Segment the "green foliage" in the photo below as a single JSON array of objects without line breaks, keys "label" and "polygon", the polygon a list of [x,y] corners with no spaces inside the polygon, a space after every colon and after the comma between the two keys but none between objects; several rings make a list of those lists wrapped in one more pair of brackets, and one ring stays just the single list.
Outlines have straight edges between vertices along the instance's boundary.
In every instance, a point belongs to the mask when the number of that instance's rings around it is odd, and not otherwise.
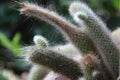
[{"label": "green foliage", "polygon": [[0,28],[4,29],[11,24],[15,24],[16,23],[20,20],[20,16],[18,15],[17,10],[14,9],[16,8],[12,8],[16,6],[11,3],[11,2],[7,2],[3,4],[1,2],[0,7],[0,17],[1,19],[0,24]]},{"label": "green foliage", "polygon": [[20,46],[20,41],[21,35],[19,33],[15,33],[17,34],[13,37],[12,41],[7,38],[6,35],[5,35],[2,33],[0,33],[0,45],[1,45],[8,49],[15,55],[20,55],[21,53],[21,51],[17,49],[20,49],[21,45]]},{"label": "green foliage", "polygon": [[113,0],[113,5],[116,9],[120,11],[120,0]]}]

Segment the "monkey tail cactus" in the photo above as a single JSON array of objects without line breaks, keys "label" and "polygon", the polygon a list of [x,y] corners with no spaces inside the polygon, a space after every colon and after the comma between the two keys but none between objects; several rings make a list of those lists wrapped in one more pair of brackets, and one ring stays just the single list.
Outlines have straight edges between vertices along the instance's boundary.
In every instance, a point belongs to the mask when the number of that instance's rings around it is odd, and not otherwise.
[{"label": "monkey tail cactus", "polygon": [[64,18],[55,13],[56,12],[50,11],[48,10],[38,6],[34,4],[26,3],[22,3],[20,4],[22,8],[20,9],[20,13],[23,14],[27,15],[28,16],[32,16],[47,22],[48,23],[52,25],[59,30],[64,34],[66,39],[71,42],[72,42],[76,45],[79,50],[80,48],[81,53],[82,51],[84,55],[85,54],[89,52],[89,51],[93,51],[96,50],[94,46],[92,44],[94,43],[87,37],[89,36],[85,33],[84,29],[82,29],[76,28],[78,27],[72,24]]},{"label": "monkey tail cactus", "polygon": [[[81,2],[77,2],[73,3],[70,7],[69,12],[70,10],[71,15],[73,15],[73,17],[76,16],[79,18],[77,19],[83,20],[83,21],[85,25],[84,27],[86,28],[87,33],[88,33],[90,38],[93,40],[96,45],[95,45],[99,52],[105,64],[105,65],[110,72],[111,74],[114,78],[114,79],[118,76],[119,56],[120,52],[118,46],[112,37],[110,32],[107,28],[105,24],[96,16],[88,6]],[[77,16],[76,14],[77,12]]]},{"label": "monkey tail cactus", "polygon": [[[47,9],[41,7],[34,4],[21,2],[23,3],[19,3],[21,7],[20,12],[22,14],[29,16],[35,17],[44,21],[52,25],[56,28],[61,31],[70,44],[72,43],[72,46],[76,46],[72,48],[66,48],[69,49],[74,50],[68,53],[69,50],[60,49],[61,51],[55,49],[55,46],[49,46],[48,42],[45,38],[38,36],[38,35],[34,37],[33,42],[34,40],[35,44],[36,45],[25,48],[25,50],[27,54],[27,59],[35,66],[39,67],[36,73],[36,74],[41,75],[40,70],[44,69],[51,70],[51,71],[46,73],[41,79],[44,80],[58,80],[56,79],[63,80],[116,80],[119,74],[119,64],[120,48],[117,44],[119,41],[114,38],[115,35],[111,36],[112,35],[110,31],[107,28],[103,21],[95,15],[95,14],[87,5],[82,2],[73,2],[70,6],[69,11],[73,18],[79,25],[81,27],[78,27],[75,25],[71,23],[64,18],[60,16],[56,13]],[[31,80],[40,80],[37,78],[31,78]],[[65,45],[60,46],[65,48]],[[41,68],[41,65],[45,67]]]}]

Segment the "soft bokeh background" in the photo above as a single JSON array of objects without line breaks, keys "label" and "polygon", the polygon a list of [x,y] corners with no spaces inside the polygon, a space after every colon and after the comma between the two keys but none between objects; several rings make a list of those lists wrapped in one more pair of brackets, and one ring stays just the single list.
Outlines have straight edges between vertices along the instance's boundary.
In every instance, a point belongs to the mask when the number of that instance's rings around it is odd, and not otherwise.
[{"label": "soft bokeh background", "polygon": [[[22,47],[34,44],[32,40],[33,36],[37,34],[42,35],[48,39],[50,44],[51,45],[64,44],[66,41],[58,30],[54,29],[51,25],[45,23],[45,22],[38,20],[34,18],[24,16],[19,14],[19,7],[17,3],[15,3],[15,0],[0,0],[0,80],[28,80],[26,79],[30,69],[31,65],[24,61],[24,55],[26,54],[21,51]],[[120,27],[120,0],[81,0],[87,3],[94,11],[96,14],[100,16],[105,23],[107,23],[108,28],[112,31],[118,27]],[[31,2],[36,3],[44,7],[54,11],[58,13],[62,16],[66,17],[66,19],[67,19],[73,23],[76,24],[71,17],[68,12],[68,9],[71,2],[76,1],[74,0],[25,0]]]}]

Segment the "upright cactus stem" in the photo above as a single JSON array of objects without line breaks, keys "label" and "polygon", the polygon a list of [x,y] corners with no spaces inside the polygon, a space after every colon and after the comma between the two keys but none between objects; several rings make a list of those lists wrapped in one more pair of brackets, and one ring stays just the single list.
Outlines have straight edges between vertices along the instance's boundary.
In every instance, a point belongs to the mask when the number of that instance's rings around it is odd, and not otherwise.
[{"label": "upright cactus stem", "polygon": [[75,13],[77,12],[77,15],[80,20],[84,20],[83,21],[86,26],[84,26],[90,37],[94,42],[96,45],[97,49],[98,49],[101,56],[107,68],[110,72],[113,78],[114,76],[114,79],[116,79],[118,75],[119,58],[120,51],[119,51],[118,47],[110,35],[111,35],[111,34],[105,25],[92,11],[89,7],[86,7],[88,6],[81,2],[78,3],[78,1],[75,6],[77,7],[77,9]]},{"label": "upright cactus stem", "polygon": [[43,80],[44,77],[48,74],[49,70],[42,66],[36,65],[34,65],[31,69],[30,71],[29,78],[28,80]]},{"label": "upright cactus stem", "polygon": [[115,42],[114,44],[114,42],[106,31],[104,31],[104,27],[103,29],[100,24],[96,22],[96,20],[89,16],[87,17],[83,15],[80,15],[79,17],[84,20],[87,26],[88,30],[88,32],[89,32],[92,39],[94,40],[95,44],[97,44],[97,46],[96,46],[101,54],[99,55],[101,55],[103,59],[105,64],[110,71],[113,75],[114,76],[118,77],[116,76],[118,76],[118,72],[119,60],[118,62],[119,57],[119,53],[120,53],[118,48],[116,44]]},{"label": "upright cactus stem", "polygon": [[28,57],[29,61],[31,61],[31,62],[36,64],[45,66],[55,71],[56,72],[57,72],[73,80],[78,80],[76,79],[80,76],[82,76],[81,70],[79,66],[76,62],[71,59],[67,58],[64,56],[60,55],[60,53],[55,52],[47,48],[38,48],[35,46],[31,46],[26,49],[30,49],[25,51],[28,51],[29,56]]},{"label": "upright cactus stem", "polygon": [[40,35],[35,35],[33,38],[34,43],[39,46],[44,47],[48,47],[48,41],[45,39],[47,38],[45,38]]},{"label": "upright cactus stem", "polygon": [[[30,71],[29,78],[28,80],[43,80],[44,77],[48,74],[49,70],[46,68],[40,65],[33,65]],[[37,45],[39,47],[45,48],[48,47],[48,42],[45,38],[40,35],[35,35],[33,38],[33,40],[36,46]]]}]

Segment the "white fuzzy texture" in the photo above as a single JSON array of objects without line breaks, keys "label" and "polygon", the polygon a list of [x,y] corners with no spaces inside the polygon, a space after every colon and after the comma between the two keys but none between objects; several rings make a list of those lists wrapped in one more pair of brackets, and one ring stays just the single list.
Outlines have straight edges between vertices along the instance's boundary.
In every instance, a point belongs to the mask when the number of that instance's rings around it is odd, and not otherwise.
[{"label": "white fuzzy texture", "polygon": [[92,74],[93,77],[95,77],[100,73],[96,70],[94,70]]},{"label": "white fuzzy texture", "polygon": [[38,65],[35,65],[31,68],[28,80],[34,80],[32,79],[39,80],[43,80],[43,79],[49,72],[50,71],[46,68],[42,66]]},{"label": "white fuzzy texture", "polygon": [[51,48],[56,51],[69,58],[73,58],[75,56],[73,55],[78,55],[79,54],[82,58],[82,53],[81,55],[79,51],[72,43],[68,43],[64,45],[58,45]]},{"label": "white fuzzy texture", "polygon": [[120,80],[120,76],[116,79],[119,80]]},{"label": "white fuzzy texture", "polygon": [[[86,15],[86,13],[80,12],[76,12],[73,16],[73,18],[79,25],[83,25],[81,26],[84,27],[84,22],[77,16],[81,15],[79,14]],[[79,23],[80,23],[80,24],[79,24]]]},{"label": "white fuzzy texture", "polygon": [[72,3],[69,8],[69,13],[72,15],[70,16],[74,16],[77,12],[83,11],[81,12],[92,14],[93,16],[93,12],[91,10],[86,4],[79,1],[76,1]]},{"label": "white fuzzy texture", "polygon": [[22,50],[24,51],[25,54],[26,52],[25,57],[25,61],[29,63],[28,64],[32,63],[29,59],[30,55],[31,57],[31,53],[32,53],[36,50],[41,48],[41,46],[37,45],[35,45],[33,49],[33,46],[24,47]]},{"label": "white fuzzy texture", "polygon": [[[104,33],[105,33],[105,36],[109,36],[108,37],[111,42],[113,46],[114,44],[118,50],[119,48],[117,44],[117,42],[115,42],[115,41],[111,35],[111,33],[107,28],[104,22],[98,17],[96,15],[86,4],[82,2],[77,1],[73,3],[72,3],[69,8],[69,11],[73,18],[75,15],[76,14],[77,14],[76,17],[78,14],[79,13],[81,14],[78,16],[79,19],[82,19],[82,18],[83,17],[87,19],[88,18],[89,18],[93,21],[90,22],[93,22],[93,26],[94,24],[96,28],[97,25],[99,29]],[[100,47],[106,47],[100,44],[98,44],[99,42],[99,40],[97,40],[97,37],[95,41],[95,36],[90,35],[90,33],[93,33],[89,30],[90,26],[89,25],[85,25],[86,31],[87,31],[89,36],[90,36],[91,40],[92,38],[94,42],[95,43],[97,48],[100,53],[100,55],[101,55],[104,62],[107,68],[110,72],[113,77],[115,76],[115,72],[113,71],[112,70],[111,65],[113,67],[116,65],[113,66],[111,62],[111,64],[108,63],[108,60],[110,63],[110,57],[109,59],[105,59],[109,57],[107,55],[106,57],[107,53],[104,57],[104,54],[103,53],[108,50],[104,50]],[[81,25],[83,24],[79,22],[78,24]],[[85,15],[83,14],[80,13],[86,13]],[[117,54],[116,52],[115,56],[118,57],[116,56]],[[113,70],[114,69],[117,71],[114,67]],[[98,34],[99,36],[99,33],[95,33]],[[77,20],[76,22],[78,22]],[[91,24],[92,27],[92,23]],[[79,17],[82,17],[80,18]]]},{"label": "white fuzzy texture", "polygon": [[40,35],[35,35],[33,38],[34,43],[37,45],[42,45],[40,43],[46,44],[48,47],[48,43],[47,39]]},{"label": "white fuzzy texture", "polygon": [[[79,64],[82,64],[81,63],[81,62],[83,58],[84,57],[79,54],[76,55],[74,55],[73,60]],[[80,65],[78,66],[82,67]]]},{"label": "white fuzzy texture", "polygon": [[[78,1],[76,1],[72,3],[69,8],[69,12],[73,18],[78,16],[78,14],[83,15],[84,16],[85,14],[87,18],[87,16],[91,16],[97,21],[95,22],[99,22],[97,23],[101,25],[101,29],[106,32],[107,32],[107,36],[108,35],[111,37],[110,35],[111,33],[107,28],[105,23],[91,10],[85,3]],[[83,25],[83,22],[82,24],[80,20],[78,24],[81,25]],[[78,22],[78,19],[75,19],[76,22]],[[84,26],[86,27],[85,24]],[[80,19],[80,18],[79,17],[79,19]]]},{"label": "white fuzzy texture", "polygon": [[61,75],[51,71],[43,80],[71,80]]},{"label": "white fuzzy texture", "polygon": [[86,80],[85,77],[81,77],[77,80]]},{"label": "white fuzzy texture", "polygon": [[114,31],[112,33],[113,38],[120,44],[120,28],[119,28]]}]

